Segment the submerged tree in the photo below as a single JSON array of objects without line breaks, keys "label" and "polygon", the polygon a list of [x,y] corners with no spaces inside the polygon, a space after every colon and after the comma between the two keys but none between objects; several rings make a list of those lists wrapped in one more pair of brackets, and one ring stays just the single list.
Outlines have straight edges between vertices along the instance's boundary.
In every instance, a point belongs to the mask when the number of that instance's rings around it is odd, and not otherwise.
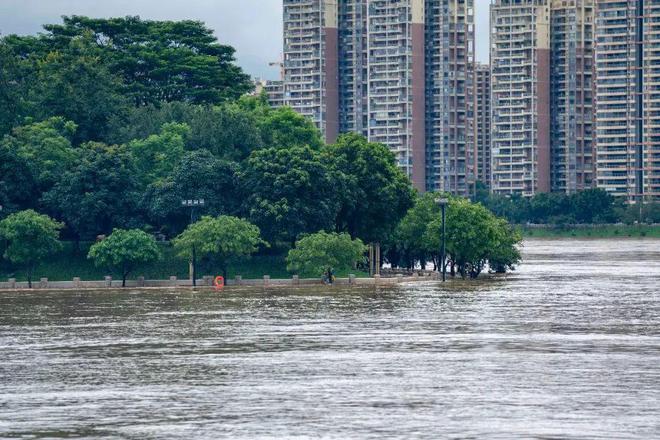
[{"label": "submerged tree", "polygon": [[[414,206],[408,212],[399,224],[394,234],[394,243],[403,263],[411,269],[417,261],[422,262],[430,260],[436,261],[435,255],[439,254],[439,249],[432,240],[428,240],[427,233],[427,229],[429,224],[440,219],[441,213],[439,205],[435,201],[437,194],[431,193],[427,193],[416,198]],[[396,260],[395,264],[401,263]]]},{"label": "submerged tree", "polygon": [[[496,271],[514,267],[520,260],[520,254],[516,247],[521,241],[521,236],[511,230],[509,224],[495,216],[486,208],[480,204],[475,204],[465,199],[451,198],[448,206],[446,220],[446,247],[450,260],[455,266],[462,277],[476,278],[486,267],[488,263],[492,263],[491,268]],[[428,225],[426,235],[427,239],[432,247],[439,249],[441,245],[441,219],[437,218]]]},{"label": "submerged tree", "polygon": [[506,220],[497,218],[495,228],[496,232],[494,245],[487,254],[488,264],[491,271],[497,273],[505,273],[510,270],[515,270],[516,265],[521,262],[522,256],[519,248],[522,241],[522,236],[520,232],[511,227]]}]

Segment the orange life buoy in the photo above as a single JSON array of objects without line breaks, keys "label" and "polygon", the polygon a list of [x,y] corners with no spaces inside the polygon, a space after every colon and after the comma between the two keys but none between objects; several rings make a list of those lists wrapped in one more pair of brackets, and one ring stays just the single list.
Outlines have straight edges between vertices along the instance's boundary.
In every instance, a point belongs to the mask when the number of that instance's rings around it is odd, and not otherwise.
[{"label": "orange life buoy", "polygon": [[224,286],[225,285],[224,278],[223,276],[216,276],[214,280],[215,287],[218,289],[222,289]]}]

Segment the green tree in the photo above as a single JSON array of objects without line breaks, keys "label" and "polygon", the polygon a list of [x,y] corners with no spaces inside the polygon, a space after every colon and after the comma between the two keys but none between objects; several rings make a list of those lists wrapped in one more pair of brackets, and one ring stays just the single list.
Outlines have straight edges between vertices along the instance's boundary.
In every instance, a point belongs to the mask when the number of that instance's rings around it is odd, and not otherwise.
[{"label": "green tree", "polygon": [[245,220],[236,217],[226,216],[213,217],[205,216],[197,222],[191,225],[174,240],[174,246],[180,256],[191,260],[194,253],[210,266],[216,266],[220,268],[225,279],[227,278],[227,271],[229,264],[239,258],[250,256],[258,250],[260,245],[265,244],[261,239],[259,228]]},{"label": "green tree", "polygon": [[79,150],[72,148],[71,139],[77,129],[76,124],[61,117],[54,117],[47,120],[18,127],[13,130],[12,136],[7,136],[2,143],[12,150],[16,152],[21,159],[32,165],[37,173],[37,178],[39,186],[42,191],[50,189],[66,170],[72,167],[79,156]]},{"label": "green tree", "polygon": [[219,159],[204,149],[186,153],[165,180],[151,185],[147,190],[142,203],[147,209],[150,221],[162,232],[168,234],[178,234],[188,225],[190,216],[188,210],[181,208],[181,200],[200,199],[205,199],[205,206],[203,212],[209,215],[216,216],[223,214],[232,215],[238,212],[242,199],[238,183],[238,164]]},{"label": "green tree", "polygon": [[256,114],[235,103],[226,103],[218,106],[200,105],[178,102],[172,102],[159,105],[150,105],[131,109],[126,116],[122,115],[112,120],[110,141],[114,143],[127,143],[134,139],[142,139],[159,133],[163,125],[172,123],[185,124],[191,129],[184,138],[186,150],[208,150],[218,157],[233,161],[240,161],[248,157],[251,152],[262,147],[261,135]]},{"label": "green tree", "polygon": [[19,125],[22,120],[28,113],[27,91],[28,89],[27,85],[32,81],[34,70],[31,64],[16,54],[12,45],[7,43],[7,37],[0,39],[0,138],[4,135],[9,133],[15,126]]},{"label": "green tree", "polygon": [[296,247],[290,250],[287,257],[287,271],[305,276],[321,276],[329,267],[339,271],[345,271],[355,267],[356,263],[364,258],[366,247],[359,238],[354,240],[346,233],[329,233],[322,231],[304,237],[296,242]]},{"label": "green tree", "polygon": [[636,222],[651,224],[660,223],[660,203],[656,202],[646,202],[640,207],[639,203],[631,204],[620,203],[615,206],[616,218],[622,222],[628,224],[633,224]]},{"label": "green tree", "polygon": [[157,21],[143,20],[138,17],[99,19],[77,16],[63,17],[63,23],[43,26],[47,32],[42,37],[53,48],[60,48],[89,33],[107,60],[111,71],[116,72],[123,78],[126,94],[138,105],[162,102],[179,101],[214,104],[239,97],[254,88],[249,77],[235,63],[234,48],[219,44],[212,30],[199,21]]},{"label": "green tree", "polygon": [[32,99],[40,117],[61,116],[78,124],[73,143],[91,140],[98,141],[106,138],[108,134],[108,126],[112,116],[125,111],[127,103],[121,92],[122,84],[120,78],[111,73],[113,68],[106,63],[103,53],[96,48],[88,36],[73,39],[65,46],[60,49],[49,52],[38,63],[38,79],[33,90]]},{"label": "green tree", "polygon": [[142,194],[138,173],[133,158],[124,146],[107,146],[103,144],[90,143],[83,146],[79,163],[63,175],[58,183],[42,197],[42,203],[59,219],[63,219],[76,239],[93,239],[99,234],[107,234],[117,227],[142,227],[138,203]]},{"label": "green tree", "polygon": [[394,236],[399,251],[408,267],[413,267],[417,261],[424,262],[432,258],[435,262],[435,257],[439,252],[439,247],[432,247],[432,242],[428,240],[426,236],[428,225],[433,222],[441,218],[441,213],[440,208],[435,200],[438,195],[434,193],[427,193],[416,198],[414,206],[410,209],[406,215],[401,221],[396,230]]},{"label": "green tree", "polygon": [[45,215],[41,215],[32,210],[26,210],[11,215],[0,222],[0,237],[8,242],[3,257],[14,264],[25,266],[29,287],[32,288],[32,278],[37,264],[46,258],[61,250],[61,244],[59,240],[59,231],[64,226]]},{"label": "green tree", "polygon": [[246,162],[241,177],[244,190],[248,195],[243,206],[251,221],[259,226],[264,235],[269,242],[283,241],[293,245],[298,236],[304,233],[332,228],[337,209],[339,193],[335,180],[322,161],[321,155],[309,147],[293,147],[291,148],[272,148],[255,151]]},{"label": "green tree", "polygon": [[111,235],[104,240],[93,245],[89,251],[88,258],[94,261],[96,266],[118,272],[121,276],[122,280],[122,287],[126,287],[126,280],[128,276],[141,265],[148,264],[157,261],[161,258],[161,253],[155,239],[150,235],[138,229],[129,230],[115,229]]},{"label": "green tree", "polygon": [[145,139],[136,139],[129,143],[128,147],[135,158],[137,167],[142,181],[146,185],[162,180],[171,173],[175,166],[183,156],[185,152],[185,137],[189,135],[190,129],[186,124],[168,123],[163,125],[160,134],[152,135]]},{"label": "green tree", "polygon": [[283,107],[275,109],[270,109],[262,113],[259,125],[263,142],[266,147],[282,147],[287,148],[296,146],[301,147],[308,146],[315,150],[319,150],[322,146],[323,142],[320,131],[316,127],[309,119],[297,113],[289,107]]},{"label": "green tree", "polygon": [[[477,278],[487,265],[489,258],[493,258],[494,270],[498,271],[504,268],[512,267],[519,261],[519,255],[514,248],[519,244],[521,237],[517,234],[513,234],[506,223],[496,217],[486,208],[479,204],[474,204],[467,200],[458,198],[450,198],[446,218],[446,249],[451,261],[455,266],[462,277]],[[431,247],[439,249],[441,244],[441,219],[436,219],[428,225],[426,237]]]},{"label": "green tree", "polygon": [[504,219],[498,218],[493,226],[495,231],[494,237],[495,239],[490,248],[487,254],[487,258],[490,270],[496,273],[505,273],[509,270],[515,270],[516,266],[522,261],[520,246],[522,242],[522,236],[520,232],[516,230]]},{"label": "green tree", "polygon": [[569,201],[573,215],[577,222],[587,224],[616,222],[618,220],[615,211],[615,202],[614,197],[602,189],[590,189],[573,194]]},{"label": "green tree", "polygon": [[414,203],[414,191],[408,179],[396,165],[393,153],[385,145],[368,142],[363,136],[355,134],[347,134],[340,137],[336,144],[328,146],[324,152],[324,160],[328,165],[337,181],[336,191],[341,198],[336,223],[337,231],[348,231],[352,237],[358,237],[367,242],[377,242],[383,240],[392,232]]},{"label": "green tree", "polygon": [[528,222],[541,224],[554,223],[575,223],[570,207],[569,199],[565,193],[538,193],[530,199],[529,205]]},{"label": "green tree", "polygon": [[0,205],[3,207],[0,211],[0,217],[25,208],[34,207],[39,196],[36,174],[33,165],[22,158],[18,155],[17,151],[4,143],[0,142]]},{"label": "green tree", "polygon": [[522,196],[519,194],[506,195],[496,194],[490,194],[482,203],[497,216],[503,217],[513,223],[520,224],[526,223],[531,221],[530,214],[530,199]]}]

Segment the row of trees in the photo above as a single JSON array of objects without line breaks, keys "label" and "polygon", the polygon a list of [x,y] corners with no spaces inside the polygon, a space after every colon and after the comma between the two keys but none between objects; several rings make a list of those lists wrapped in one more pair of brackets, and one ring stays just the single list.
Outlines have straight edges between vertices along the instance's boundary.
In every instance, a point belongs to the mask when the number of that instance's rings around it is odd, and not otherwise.
[{"label": "row of trees", "polygon": [[[521,238],[504,220],[497,218],[482,206],[455,197],[449,204],[447,219],[447,249],[452,275],[456,271],[463,277],[476,278],[488,265],[494,272],[504,272],[515,267],[520,260],[519,246]],[[226,279],[229,264],[255,253],[263,246],[269,246],[262,238],[258,227],[243,219],[231,216],[205,217],[189,226],[172,242],[179,256],[186,260],[198,257],[202,267],[210,271],[218,268]],[[5,250],[3,257],[16,265],[24,267],[30,288],[37,264],[62,250],[59,235],[63,225],[47,216],[27,209],[11,215],[0,222],[0,240],[4,241]],[[419,197],[388,241],[387,258],[394,266],[402,265],[412,268],[432,260],[437,268],[439,260],[441,217],[433,193]],[[366,245],[359,239],[354,239],[347,233],[319,231],[318,233],[303,235],[287,253],[287,269],[292,273],[307,276],[318,276],[329,268],[342,271],[352,269],[365,260]],[[88,256],[99,267],[121,277],[124,287],[128,276],[141,266],[162,259],[161,250],[154,236],[139,229],[115,229],[110,236],[91,246]]]},{"label": "row of trees", "polygon": [[497,215],[501,216],[513,223],[520,224],[551,224],[555,225],[576,224],[591,224],[624,223],[631,224],[635,222],[646,223],[660,223],[660,203],[649,203],[633,205],[626,204],[624,200],[617,199],[602,189],[590,189],[573,194],[557,193],[540,193],[530,198],[514,195],[507,196],[490,193],[481,183],[477,189],[474,200],[481,203]]},{"label": "row of trees", "polygon": [[[179,256],[190,261],[196,254],[202,267],[212,270],[218,268],[226,279],[229,265],[233,262],[256,253],[260,247],[268,244],[261,239],[259,228],[245,220],[229,216],[210,217],[204,216],[174,239],[173,245]],[[11,215],[0,222],[0,237],[6,244],[3,256],[12,263],[24,267],[30,289],[37,264],[51,257],[62,249],[58,231],[64,226],[47,216],[31,210],[25,210]],[[366,246],[358,239],[354,240],[346,233],[341,234],[321,232],[303,237],[289,253],[287,258],[288,268],[292,273],[318,277],[329,266],[343,271],[354,267],[363,257]],[[139,229],[125,230],[116,228],[110,236],[92,245],[87,256],[98,267],[120,276],[124,288],[128,276],[144,265],[159,261],[162,257],[161,249],[153,236]]]}]

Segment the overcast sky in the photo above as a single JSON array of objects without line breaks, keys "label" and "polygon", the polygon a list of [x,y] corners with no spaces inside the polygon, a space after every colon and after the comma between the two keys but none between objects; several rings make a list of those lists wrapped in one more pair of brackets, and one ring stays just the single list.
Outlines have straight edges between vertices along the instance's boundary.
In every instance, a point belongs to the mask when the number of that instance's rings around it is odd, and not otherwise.
[{"label": "overcast sky", "polygon": [[[145,19],[164,20],[194,19],[204,21],[210,28],[214,29],[220,41],[235,47],[239,64],[251,75],[272,79],[278,77],[278,69],[268,66],[268,62],[280,60],[282,49],[282,0],[0,0],[0,34],[34,34],[40,31],[42,24],[59,22],[62,15],[83,15],[95,17],[111,17],[131,15],[138,15]],[[489,0],[476,0],[477,60],[488,62],[488,8]]]}]

